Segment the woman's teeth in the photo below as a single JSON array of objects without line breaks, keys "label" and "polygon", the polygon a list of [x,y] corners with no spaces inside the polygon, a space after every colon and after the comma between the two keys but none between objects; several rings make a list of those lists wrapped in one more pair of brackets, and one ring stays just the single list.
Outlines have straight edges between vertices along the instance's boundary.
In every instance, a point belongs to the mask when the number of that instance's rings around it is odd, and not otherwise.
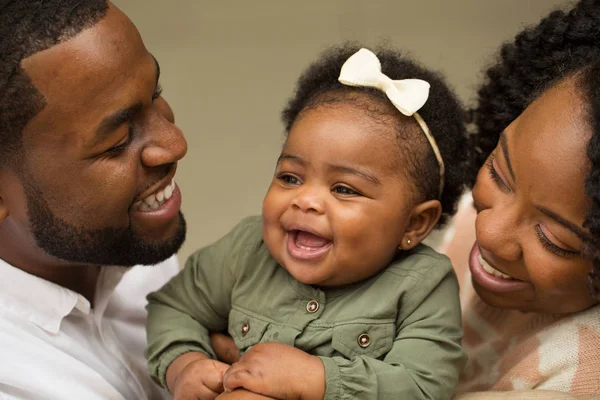
[{"label": "woman's teeth", "polygon": [[133,208],[135,210],[144,212],[158,209],[161,206],[168,200],[170,199],[172,195],[175,188],[175,182],[173,179],[170,184],[163,189],[155,193],[150,195],[143,200],[138,202],[134,203]]},{"label": "woman's teeth", "polygon": [[509,275],[503,273],[497,270],[492,267],[484,260],[480,254],[479,254],[477,258],[479,262],[485,271],[494,276],[497,277],[510,280],[515,279]]}]

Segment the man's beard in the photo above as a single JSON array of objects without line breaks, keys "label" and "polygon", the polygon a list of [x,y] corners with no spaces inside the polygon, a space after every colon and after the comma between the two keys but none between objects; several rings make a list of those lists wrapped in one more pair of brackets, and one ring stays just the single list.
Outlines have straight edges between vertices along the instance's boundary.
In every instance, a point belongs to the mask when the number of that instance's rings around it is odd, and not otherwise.
[{"label": "man's beard", "polygon": [[29,179],[25,186],[25,192],[27,199],[28,216],[30,221],[31,229],[38,246],[51,256],[70,262],[88,264],[124,266],[131,266],[140,264],[147,265],[156,264],[168,258],[177,252],[183,244],[186,234],[186,224],[183,215],[180,211],[177,230],[173,236],[159,243],[146,241],[133,231],[131,224],[124,228],[111,228],[91,229],[79,228],[55,216],[37,186]]}]

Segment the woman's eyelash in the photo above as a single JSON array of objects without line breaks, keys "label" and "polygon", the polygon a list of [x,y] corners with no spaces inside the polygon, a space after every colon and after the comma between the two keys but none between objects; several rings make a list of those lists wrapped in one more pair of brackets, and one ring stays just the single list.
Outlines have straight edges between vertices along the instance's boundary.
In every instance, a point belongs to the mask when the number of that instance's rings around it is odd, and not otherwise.
[{"label": "woman's eyelash", "polygon": [[495,157],[493,153],[492,153],[486,162],[486,165],[488,169],[488,171],[491,177],[498,186],[508,192],[510,191],[510,189],[504,182],[498,173],[495,169],[493,163]]},{"label": "woman's eyelash", "polygon": [[572,251],[564,249],[558,246],[551,241],[544,233],[540,226],[536,224],[536,232],[540,240],[545,248],[554,253],[562,257],[572,257],[581,254],[577,251]]}]

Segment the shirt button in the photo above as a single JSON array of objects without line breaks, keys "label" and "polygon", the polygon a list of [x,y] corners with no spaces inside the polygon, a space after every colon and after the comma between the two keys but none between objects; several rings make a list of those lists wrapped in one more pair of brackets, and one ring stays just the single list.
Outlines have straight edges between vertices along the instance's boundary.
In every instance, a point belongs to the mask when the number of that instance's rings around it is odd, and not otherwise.
[{"label": "shirt button", "polygon": [[359,334],[358,340],[357,340],[360,347],[364,348],[368,347],[371,343],[371,339],[369,335],[367,334],[361,334],[360,336]]},{"label": "shirt button", "polygon": [[312,300],[307,303],[306,308],[307,311],[312,314],[313,313],[317,312],[319,308],[319,304],[318,301],[314,300]]},{"label": "shirt button", "polygon": [[247,323],[243,324],[243,325],[241,329],[241,332],[243,336],[247,335],[247,332],[248,334],[250,328],[248,323]]}]

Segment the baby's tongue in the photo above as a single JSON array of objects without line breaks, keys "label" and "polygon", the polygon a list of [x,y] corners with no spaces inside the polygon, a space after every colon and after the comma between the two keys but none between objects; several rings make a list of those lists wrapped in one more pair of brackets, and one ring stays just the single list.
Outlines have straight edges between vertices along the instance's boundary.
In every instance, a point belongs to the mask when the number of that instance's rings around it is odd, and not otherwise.
[{"label": "baby's tongue", "polygon": [[298,231],[296,239],[296,245],[306,247],[316,248],[326,246],[330,241],[326,239],[308,232]]}]

